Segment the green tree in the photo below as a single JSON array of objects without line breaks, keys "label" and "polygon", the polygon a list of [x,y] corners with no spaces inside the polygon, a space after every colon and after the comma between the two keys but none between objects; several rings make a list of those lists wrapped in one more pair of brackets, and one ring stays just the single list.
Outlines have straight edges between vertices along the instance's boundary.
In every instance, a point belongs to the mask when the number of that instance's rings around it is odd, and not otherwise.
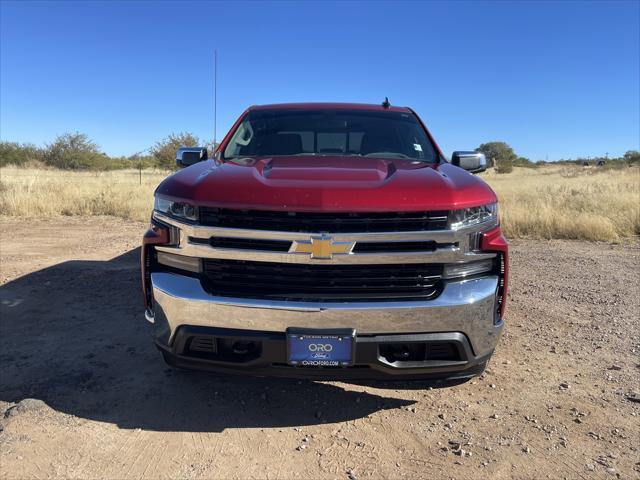
[{"label": "green tree", "polygon": [[191,133],[185,132],[180,133],[173,133],[156,143],[150,150],[159,167],[163,168],[172,169],[176,168],[175,158],[177,149],[181,147],[190,147],[199,146],[199,139]]},{"label": "green tree", "polygon": [[83,133],[75,132],[73,133],[66,133],[57,137],[53,143],[46,145],[44,152],[44,162],[52,166],[63,169],[73,169],[94,168],[101,169],[108,168],[109,158],[100,152],[98,146]]},{"label": "green tree", "polygon": [[157,163],[155,157],[151,155],[144,155],[137,153],[126,158],[130,168],[143,169],[147,169],[156,167]]},{"label": "green tree", "polygon": [[487,158],[488,166],[494,166],[496,173],[510,173],[513,169],[513,163],[518,157],[510,146],[504,142],[495,141],[482,144],[475,150],[484,153]]},{"label": "green tree", "polygon": [[636,164],[636,163],[640,164],[640,152],[636,150],[630,150],[625,153],[623,157],[626,162],[631,165],[632,164]]}]

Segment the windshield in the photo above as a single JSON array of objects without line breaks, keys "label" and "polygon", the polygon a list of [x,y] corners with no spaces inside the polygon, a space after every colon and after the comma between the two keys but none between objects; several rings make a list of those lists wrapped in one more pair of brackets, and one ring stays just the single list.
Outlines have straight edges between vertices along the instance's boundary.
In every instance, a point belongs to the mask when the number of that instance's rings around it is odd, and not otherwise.
[{"label": "windshield", "polygon": [[430,140],[415,115],[406,112],[330,109],[275,109],[250,111],[238,127],[224,151],[224,158],[263,156],[293,156],[297,155],[352,156],[387,158],[405,158],[425,162],[438,162],[438,156]]}]

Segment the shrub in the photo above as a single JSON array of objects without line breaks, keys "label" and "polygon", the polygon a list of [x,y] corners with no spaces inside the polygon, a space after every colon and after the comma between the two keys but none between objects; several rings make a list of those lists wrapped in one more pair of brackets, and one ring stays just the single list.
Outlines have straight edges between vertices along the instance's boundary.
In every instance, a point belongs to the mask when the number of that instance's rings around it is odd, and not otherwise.
[{"label": "shrub", "polygon": [[511,173],[513,170],[513,164],[507,161],[501,161],[496,165],[495,169],[496,173],[501,174]]},{"label": "shrub", "polygon": [[76,132],[74,133],[66,133],[57,137],[53,143],[46,145],[44,153],[44,161],[48,165],[63,169],[84,169],[91,168],[102,170],[108,168],[109,157],[104,154],[99,152],[98,146],[88,138],[87,134]]},{"label": "shrub", "polygon": [[513,166],[515,167],[536,168],[538,165],[527,158],[525,157],[517,157],[513,162]]},{"label": "shrub", "polygon": [[636,164],[640,164],[640,152],[635,150],[629,150],[624,154],[623,159],[630,165]]},{"label": "shrub", "polygon": [[41,162],[43,158],[43,154],[42,150],[31,144],[26,143],[22,144],[15,142],[0,142],[0,166],[13,165],[19,166],[29,162]]},{"label": "shrub", "polygon": [[191,133],[185,132],[180,133],[173,133],[156,143],[150,150],[151,153],[156,160],[157,164],[160,168],[171,169],[177,168],[175,157],[177,149],[183,147],[192,147],[199,146],[199,139]]},{"label": "shrub", "polygon": [[484,153],[487,158],[489,167],[494,166],[496,173],[512,173],[514,161],[518,158],[514,151],[506,142],[495,141],[482,144],[475,150]]}]

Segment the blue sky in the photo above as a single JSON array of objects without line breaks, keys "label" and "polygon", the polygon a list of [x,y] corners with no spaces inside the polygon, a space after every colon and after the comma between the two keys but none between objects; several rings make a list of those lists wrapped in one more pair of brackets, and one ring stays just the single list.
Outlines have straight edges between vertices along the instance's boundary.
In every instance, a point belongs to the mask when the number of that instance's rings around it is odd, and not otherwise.
[{"label": "blue sky", "polygon": [[619,156],[629,149],[640,149],[640,1],[606,2],[391,2],[278,2],[234,3],[215,2],[0,2],[0,137],[5,140],[42,144],[67,131],[84,131],[110,155],[127,155],[144,149],[171,132],[190,131],[202,138],[213,138],[212,54],[218,50],[218,137],[222,136],[248,105],[292,101],[336,101],[378,103],[387,95],[393,104],[412,106],[427,124],[447,156],[455,149],[471,149],[486,141],[505,140],[519,153],[534,160],[601,155]]}]

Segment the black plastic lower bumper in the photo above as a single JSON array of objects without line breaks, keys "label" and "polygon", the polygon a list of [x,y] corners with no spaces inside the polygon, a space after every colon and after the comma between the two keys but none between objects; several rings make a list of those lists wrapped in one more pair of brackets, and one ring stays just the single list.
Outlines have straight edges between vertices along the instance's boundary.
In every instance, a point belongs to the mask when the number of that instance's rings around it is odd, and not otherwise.
[{"label": "black plastic lower bumper", "polygon": [[157,340],[156,344],[169,364],[181,368],[214,371],[237,374],[331,380],[368,379],[395,380],[460,381],[482,374],[491,356],[475,357],[467,337],[459,332],[405,334],[355,335],[355,360],[353,365],[348,367],[301,367],[289,365],[287,361],[286,334],[282,332],[271,332],[191,326],[182,326],[177,331],[170,347]]}]

